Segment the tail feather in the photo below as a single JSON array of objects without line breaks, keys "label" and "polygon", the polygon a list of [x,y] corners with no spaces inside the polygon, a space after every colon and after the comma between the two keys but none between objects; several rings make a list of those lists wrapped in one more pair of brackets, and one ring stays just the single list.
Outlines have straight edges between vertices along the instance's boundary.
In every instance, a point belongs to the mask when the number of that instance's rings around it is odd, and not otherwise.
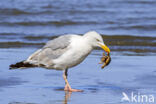
[{"label": "tail feather", "polygon": [[24,68],[36,67],[37,66],[30,63],[22,61],[20,62],[19,62],[15,64],[11,64],[9,67],[9,69],[13,69]]}]

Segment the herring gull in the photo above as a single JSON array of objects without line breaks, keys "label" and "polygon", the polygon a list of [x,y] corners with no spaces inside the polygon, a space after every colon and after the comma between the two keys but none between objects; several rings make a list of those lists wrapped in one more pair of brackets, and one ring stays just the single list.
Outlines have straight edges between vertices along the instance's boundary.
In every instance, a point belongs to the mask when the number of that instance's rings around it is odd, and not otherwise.
[{"label": "herring gull", "polygon": [[91,52],[91,51],[97,47],[100,47],[108,53],[110,53],[110,49],[105,45],[101,35],[94,31],[89,31],[91,32],[88,32],[82,36],[73,34],[63,35],[59,37],[52,40],[48,41],[44,47],[38,50],[31,55],[25,60],[17,63],[15,64],[10,65],[10,69],[27,68],[38,67],[42,67],[47,69],[51,69],[62,70],[64,71],[63,76],[63,77],[65,81],[65,85],[64,90],[67,91],[74,92],[81,91],[83,90],[73,89],[72,89],[67,79],[67,75],[68,69],[77,65],[81,63]]}]

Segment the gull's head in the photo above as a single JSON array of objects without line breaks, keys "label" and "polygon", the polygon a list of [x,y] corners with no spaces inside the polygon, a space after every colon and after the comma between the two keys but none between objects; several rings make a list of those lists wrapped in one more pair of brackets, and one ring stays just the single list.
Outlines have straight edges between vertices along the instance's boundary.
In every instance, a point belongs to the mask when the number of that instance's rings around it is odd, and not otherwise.
[{"label": "gull's head", "polygon": [[110,53],[110,49],[105,45],[103,39],[101,35],[94,31],[89,31],[91,32],[86,32],[88,33],[84,34],[84,36],[87,40],[89,43],[90,44],[91,44],[93,48],[97,47],[101,47],[102,49],[108,53]]}]

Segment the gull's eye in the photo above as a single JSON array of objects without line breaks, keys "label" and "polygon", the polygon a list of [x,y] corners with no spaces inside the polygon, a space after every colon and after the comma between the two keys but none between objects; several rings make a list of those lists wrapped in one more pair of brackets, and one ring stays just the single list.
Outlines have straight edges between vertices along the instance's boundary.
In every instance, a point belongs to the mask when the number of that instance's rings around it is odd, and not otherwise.
[{"label": "gull's eye", "polygon": [[97,39],[95,39],[99,42],[101,40]]}]

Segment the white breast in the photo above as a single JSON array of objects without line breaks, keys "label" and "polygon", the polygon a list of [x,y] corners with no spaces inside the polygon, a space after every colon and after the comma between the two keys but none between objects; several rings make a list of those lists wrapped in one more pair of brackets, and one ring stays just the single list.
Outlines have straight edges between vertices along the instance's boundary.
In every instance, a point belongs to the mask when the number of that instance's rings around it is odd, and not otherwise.
[{"label": "white breast", "polygon": [[82,62],[88,55],[92,50],[92,48],[89,43],[88,45],[87,42],[81,37],[83,36],[73,36],[71,39],[71,43],[69,47],[69,50],[62,55],[62,56],[57,59],[53,60],[54,64],[55,62],[54,68],[59,69],[63,69],[61,70],[72,67]]}]

